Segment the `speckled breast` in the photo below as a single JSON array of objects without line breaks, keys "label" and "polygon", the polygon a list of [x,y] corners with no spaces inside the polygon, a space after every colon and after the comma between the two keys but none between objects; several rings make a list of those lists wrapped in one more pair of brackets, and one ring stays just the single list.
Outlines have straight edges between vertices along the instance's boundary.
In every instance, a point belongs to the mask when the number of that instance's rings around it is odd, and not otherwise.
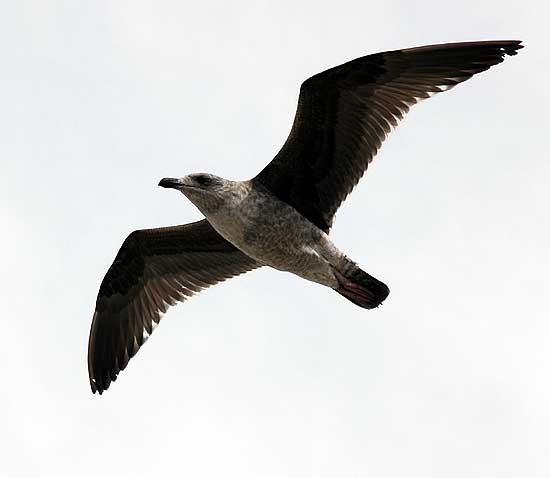
[{"label": "speckled breast", "polygon": [[229,202],[207,218],[215,229],[225,238],[245,253],[261,262],[282,270],[293,270],[299,267],[308,267],[301,262],[311,261],[310,254],[304,254],[304,249],[313,247],[318,244],[323,232],[298,213],[294,208],[279,200],[268,192],[251,189],[245,196],[236,201]]}]

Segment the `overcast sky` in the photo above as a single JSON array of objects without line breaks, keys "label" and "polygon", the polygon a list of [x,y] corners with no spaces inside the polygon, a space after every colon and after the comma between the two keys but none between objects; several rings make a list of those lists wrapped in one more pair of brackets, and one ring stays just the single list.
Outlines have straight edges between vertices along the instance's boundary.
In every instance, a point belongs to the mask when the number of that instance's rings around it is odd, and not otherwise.
[{"label": "overcast sky", "polygon": [[[0,475],[7,477],[178,476],[201,477],[550,477],[550,422],[549,205],[550,201],[548,5],[542,1],[426,1],[188,2],[161,0],[21,1],[4,2],[0,16],[0,128],[1,305],[2,309]],[[261,269],[210,289],[167,313],[155,334],[103,396],[91,395],[86,364],[88,334],[99,284],[126,235],[134,229],[186,223],[201,216],[184,197],[157,187],[159,178],[205,171],[233,179],[250,178],[272,158],[284,141],[292,123],[300,82],[321,70],[368,53],[432,43],[483,39],[523,39],[527,47],[503,64],[446,93],[415,107],[385,144],[365,178],[338,213],[332,235],[337,245],[392,290],[385,304],[376,311],[362,310],[328,289],[273,270]]]}]

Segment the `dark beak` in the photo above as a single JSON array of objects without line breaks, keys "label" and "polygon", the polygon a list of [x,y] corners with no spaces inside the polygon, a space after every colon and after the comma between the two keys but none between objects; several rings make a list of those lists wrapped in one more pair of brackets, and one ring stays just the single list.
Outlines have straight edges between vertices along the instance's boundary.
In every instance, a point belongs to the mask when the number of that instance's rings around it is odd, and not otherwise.
[{"label": "dark beak", "polygon": [[169,188],[180,189],[183,185],[182,181],[180,179],[174,178],[163,178],[159,183],[158,185],[164,188]]}]

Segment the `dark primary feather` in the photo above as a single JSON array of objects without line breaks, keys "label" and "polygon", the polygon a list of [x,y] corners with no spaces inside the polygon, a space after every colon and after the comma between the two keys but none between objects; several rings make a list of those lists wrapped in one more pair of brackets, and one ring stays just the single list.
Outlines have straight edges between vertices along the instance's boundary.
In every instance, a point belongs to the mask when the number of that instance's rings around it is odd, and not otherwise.
[{"label": "dark primary feather", "polygon": [[292,206],[313,223],[326,232],[330,229],[335,212],[362,176],[388,134],[413,104],[448,89],[503,61],[504,55],[515,55],[522,46],[519,41],[487,41],[436,45],[379,53],[356,59],[313,76],[305,81],[301,86],[297,110],[291,132],[283,147],[273,160],[254,180],[260,182],[279,198]]},{"label": "dark primary feather", "polygon": [[100,286],[90,333],[88,352],[88,368],[92,391],[102,393],[125,367],[151,333],[168,307],[216,283],[258,267],[258,263],[240,251],[220,236],[205,219],[197,222],[181,226],[135,231],[127,237]]}]

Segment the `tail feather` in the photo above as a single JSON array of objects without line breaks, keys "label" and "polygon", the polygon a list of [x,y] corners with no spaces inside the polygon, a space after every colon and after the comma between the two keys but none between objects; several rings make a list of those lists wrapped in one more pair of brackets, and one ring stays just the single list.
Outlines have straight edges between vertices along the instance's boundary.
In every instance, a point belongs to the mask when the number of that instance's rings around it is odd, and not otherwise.
[{"label": "tail feather", "polygon": [[355,304],[363,308],[370,309],[378,307],[387,297],[389,293],[389,289],[384,283],[373,277],[361,269],[355,264],[350,261],[339,271],[334,268],[333,271],[338,281],[338,286],[334,290]]}]

